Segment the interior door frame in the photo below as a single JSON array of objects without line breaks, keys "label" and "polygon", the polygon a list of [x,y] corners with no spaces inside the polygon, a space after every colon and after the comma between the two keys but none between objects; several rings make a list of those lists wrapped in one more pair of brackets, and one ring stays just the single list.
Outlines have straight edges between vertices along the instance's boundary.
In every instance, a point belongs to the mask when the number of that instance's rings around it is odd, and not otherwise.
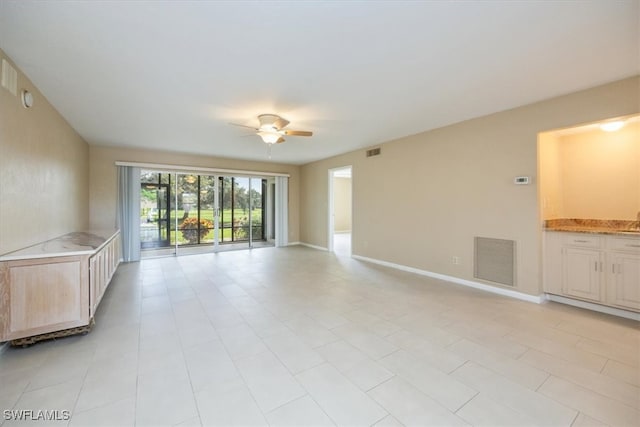
[{"label": "interior door frame", "polygon": [[[353,165],[344,165],[344,166],[328,169],[328,222],[327,220],[328,228],[327,250],[330,252],[334,252],[334,238],[335,218],[334,187],[334,179],[336,176],[336,172],[346,169],[350,169],[351,173],[351,186],[353,190]],[[351,212],[352,222],[353,224],[353,209]]]}]

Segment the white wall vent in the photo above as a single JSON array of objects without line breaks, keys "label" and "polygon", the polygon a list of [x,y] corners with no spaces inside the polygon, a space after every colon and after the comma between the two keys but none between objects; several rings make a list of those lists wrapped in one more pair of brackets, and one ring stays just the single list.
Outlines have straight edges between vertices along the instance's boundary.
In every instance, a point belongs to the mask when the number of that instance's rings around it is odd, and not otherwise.
[{"label": "white wall vent", "polygon": [[9,62],[4,59],[2,59],[1,85],[15,96],[17,96],[17,72],[15,68],[11,66]]},{"label": "white wall vent", "polygon": [[366,157],[370,157],[380,155],[381,153],[381,148],[375,148],[366,151]]},{"label": "white wall vent", "polygon": [[516,242],[512,240],[508,240],[479,237],[474,237],[474,277],[480,279],[508,286],[515,286],[516,280]]}]

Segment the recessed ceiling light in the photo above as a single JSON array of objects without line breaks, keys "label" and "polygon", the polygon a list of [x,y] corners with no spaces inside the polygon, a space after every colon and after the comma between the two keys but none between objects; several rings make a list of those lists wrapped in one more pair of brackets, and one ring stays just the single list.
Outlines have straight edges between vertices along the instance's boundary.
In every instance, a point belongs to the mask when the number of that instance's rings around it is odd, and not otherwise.
[{"label": "recessed ceiling light", "polygon": [[624,126],[624,121],[611,121],[613,122],[608,122],[600,124],[600,129],[607,132],[614,132],[620,129]]}]

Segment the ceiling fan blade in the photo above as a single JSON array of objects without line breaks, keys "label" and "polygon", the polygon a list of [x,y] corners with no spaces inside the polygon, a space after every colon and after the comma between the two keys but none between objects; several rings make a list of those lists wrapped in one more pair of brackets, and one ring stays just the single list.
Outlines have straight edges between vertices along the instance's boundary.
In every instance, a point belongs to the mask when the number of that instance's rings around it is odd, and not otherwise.
[{"label": "ceiling fan blade", "polygon": [[284,135],[293,136],[312,136],[314,132],[308,131],[290,130],[286,129],[281,131]]},{"label": "ceiling fan blade", "polygon": [[286,140],[282,137],[281,137],[275,142],[279,144],[280,143],[286,142],[284,141]]},{"label": "ceiling fan blade", "polygon": [[253,130],[257,131],[260,129],[250,126],[241,124],[233,123],[229,123],[229,124],[240,127],[248,128]]}]

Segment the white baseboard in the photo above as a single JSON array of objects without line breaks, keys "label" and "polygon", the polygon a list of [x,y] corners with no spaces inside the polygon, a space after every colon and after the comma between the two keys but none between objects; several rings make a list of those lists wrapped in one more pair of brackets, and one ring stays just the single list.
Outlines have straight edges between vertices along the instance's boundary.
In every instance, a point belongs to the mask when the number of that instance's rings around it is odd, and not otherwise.
[{"label": "white baseboard", "polygon": [[533,303],[540,304],[546,300],[545,295],[535,296],[512,290],[492,286],[478,282],[447,275],[432,272],[398,264],[352,254],[352,258],[381,265],[392,268],[417,274],[470,287],[497,294]]},{"label": "white baseboard", "polygon": [[309,243],[301,242],[297,242],[297,244],[311,248],[323,251],[328,251],[328,248],[310,244]]},{"label": "white baseboard", "polygon": [[640,321],[640,313],[625,310],[593,303],[552,294],[545,294],[548,300],[591,310],[637,321]]}]

